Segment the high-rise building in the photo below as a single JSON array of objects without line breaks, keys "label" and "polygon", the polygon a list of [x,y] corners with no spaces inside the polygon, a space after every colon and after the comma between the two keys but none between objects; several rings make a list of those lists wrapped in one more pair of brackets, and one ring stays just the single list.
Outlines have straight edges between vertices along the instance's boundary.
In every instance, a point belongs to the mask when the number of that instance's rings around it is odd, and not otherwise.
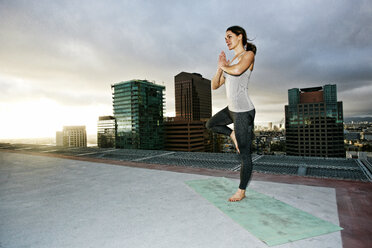
[{"label": "high-rise building", "polygon": [[68,147],[87,147],[87,140],[86,127],[84,126],[64,126],[63,129],[63,146]]},{"label": "high-rise building", "polygon": [[97,134],[97,139],[98,147],[103,148],[114,148],[115,146],[115,140],[116,122],[115,118],[112,116],[100,116],[98,121]]},{"label": "high-rise building", "polygon": [[280,130],[278,126],[276,125],[274,125],[273,130],[273,131],[278,132]]},{"label": "high-rise building", "polygon": [[63,132],[61,131],[57,131],[56,134],[56,146],[63,146]]},{"label": "high-rise building", "polygon": [[203,78],[199,73],[192,73],[182,72],[175,76],[175,95],[176,117],[167,119],[165,123],[166,139],[166,150],[185,151],[191,151],[208,152],[212,151],[212,147],[210,135],[210,131],[206,129],[205,125],[211,116],[211,84],[210,80]]},{"label": "high-rise building", "polygon": [[268,124],[268,130],[272,130],[273,128],[273,124],[274,123],[270,122]]},{"label": "high-rise building", "polygon": [[155,150],[164,148],[164,138],[163,115],[164,102],[163,91],[165,90],[165,86],[161,86],[146,80],[130,80],[112,85],[113,103],[113,110],[117,125],[115,142],[116,148],[139,149],[146,149]]},{"label": "high-rise building", "polygon": [[211,81],[202,77],[203,76],[197,73],[192,73],[182,72],[175,76],[175,101],[176,117],[180,117],[184,119],[191,120],[208,120],[211,116],[212,111],[211,100]]},{"label": "high-rise building", "polygon": [[180,118],[174,117],[168,117],[165,122],[165,150],[177,151],[198,152],[207,152],[212,150],[211,141],[209,137],[209,131],[205,127],[205,121],[196,121],[185,120]]},{"label": "high-rise building", "polygon": [[345,157],[343,123],[343,106],[341,101],[337,102],[337,92],[336,85],[327,84],[322,87],[303,88],[303,89],[294,88],[288,90],[288,100],[289,104],[285,106],[286,149],[287,155],[306,156],[337,157]]}]

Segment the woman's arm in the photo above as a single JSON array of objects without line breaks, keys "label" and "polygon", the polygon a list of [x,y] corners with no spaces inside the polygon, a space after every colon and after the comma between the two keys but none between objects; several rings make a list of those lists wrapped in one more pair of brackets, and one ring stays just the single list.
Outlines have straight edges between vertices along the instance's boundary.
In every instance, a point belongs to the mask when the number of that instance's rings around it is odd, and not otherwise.
[{"label": "woman's arm", "polygon": [[223,66],[228,65],[229,61],[226,61],[226,57],[224,52],[222,51],[220,55],[219,54],[218,67],[217,71],[212,80],[212,89],[215,90],[219,88],[219,87],[225,83],[225,78],[223,74],[223,70],[220,68]]},{"label": "woman's arm", "polygon": [[225,77],[223,75],[223,70],[219,68],[218,69],[212,80],[212,89],[215,90],[219,88],[219,87],[225,83]]},{"label": "woman's arm", "polygon": [[231,75],[240,75],[244,72],[251,66],[254,61],[254,53],[251,51],[249,51],[244,54],[241,57],[240,61],[236,64],[231,66],[226,64],[220,67],[222,70]]}]

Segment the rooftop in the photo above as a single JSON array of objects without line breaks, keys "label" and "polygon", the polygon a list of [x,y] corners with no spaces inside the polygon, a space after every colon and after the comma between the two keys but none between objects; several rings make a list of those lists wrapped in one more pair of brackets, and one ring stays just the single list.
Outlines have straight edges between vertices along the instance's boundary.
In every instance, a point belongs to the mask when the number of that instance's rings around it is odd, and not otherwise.
[{"label": "rooftop", "polygon": [[[183,182],[188,180],[215,177],[227,177],[239,183],[239,162],[236,154],[203,153],[87,148],[68,148],[33,145],[0,144],[0,226],[0,247],[146,247],[150,244],[154,247],[246,247],[250,244],[255,247],[267,247],[267,245],[251,234],[198,195]],[[371,219],[372,187],[368,177],[368,168],[355,159],[333,159],[281,156],[253,155],[255,173],[249,187],[344,228],[342,231],[285,244],[277,247],[370,247],[372,243]]]},{"label": "rooftop", "polygon": [[154,82],[156,81],[153,81],[151,82],[145,79],[143,80],[139,79],[135,79],[133,80],[123,81],[118,83],[112,84],[111,87],[112,88],[120,86],[127,84],[139,83],[144,84],[150,86],[154,86],[159,87],[165,89],[165,86],[163,85],[159,85]]},{"label": "rooftop", "polygon": [[308,92],[319,91],[323,89],[323,87],[319,86],[321,87],[315,87],[305,88],[301,88],[300,91],[304,92]]},{"label": "rooftop", "polygon": [[[76,157],[119,161],[138,162],[153,164],[178,166],[192,168],[203,168],[216,170],[233,171],[240,171],[240,163],[238,155],[233,153],[216,153],[194,152],[182,152],[159,150],[145,150],[104,148],[90,147],[85,148],[48,146],[44,145],[10,144],[0,143],[0,149],[19,151],[35,152],[45,154],[51,154],[55,156],[71,156]],[[372,176],[367,166],[358,159],[311,157],[307,157],[275,155],[261,155],[253,154],[252,159],[254,166],[254,171],[262,173],[292,175],[321,178],[331,178],[347,180],[365,181],[372,181]]]}]

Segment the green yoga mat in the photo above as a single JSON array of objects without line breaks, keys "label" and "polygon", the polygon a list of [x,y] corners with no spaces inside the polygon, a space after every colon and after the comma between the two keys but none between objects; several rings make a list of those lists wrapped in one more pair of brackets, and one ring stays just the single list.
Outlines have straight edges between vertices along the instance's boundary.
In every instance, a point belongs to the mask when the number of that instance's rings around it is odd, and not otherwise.
[{"label": "green yoga mat", "polygon": [[246,198],[239,202],[229,202],[228,199],[236,190],[238,185],[229,179],[223,178],[211,178],[207,179],[186,181],[185,183],[231,218],[242,226],[252,234],[270,246],[278,245],[298,240],[321,235],[337,231],[343,230],[343,228],[318,218],[312,215],[273,198],[257,192],[248,188],[246,194]]}]

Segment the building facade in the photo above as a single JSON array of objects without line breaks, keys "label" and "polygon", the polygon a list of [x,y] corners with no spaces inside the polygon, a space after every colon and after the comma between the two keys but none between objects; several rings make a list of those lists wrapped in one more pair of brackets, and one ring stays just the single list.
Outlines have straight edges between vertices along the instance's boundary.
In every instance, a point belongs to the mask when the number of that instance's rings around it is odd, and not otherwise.
[{"label": "building facade", "polygon": [[337,90],[336,85],[327,84],[322,87],[303,88],[303,89],[294,88],[288,90],[288,105],[285,106],[286,144],[286,151],[287,155],[304,156],[337,157],[345,157],[343,123],[343,106],[341,101],[337,102]]},{"label": "building facade", "polygon": [[210,80],[203,78],[199,73],[192,73],[182,72],[175,76],[175,101],[176,117],[167,118],[165,122],[165,144],[166,150],[197,152],[208,152],[212,151],[212,146],[210,133],[206,128],[206,123],[211,117],[211,84]]},{"label": "building facade", "polygon": [[205,126],[206,121],[193,121],[175,117],[168,117],[165,121],[165,149],[168,150],[175,151],[198,152],[210,152],[212,148],[211,144],[211,140],[209,137],[209,132]]},{"label": "building facade", "polygon": [[57,131],[56,134],[56,146],[63,146],[63,132],[61,131]]},{"label": "building facade", "polygon": [[197,73],[192,73],[182,72],[175,76],[175,103],[176,117],[177,117],[189,120],[206,121],[211,117],[212,110],[211,91],[211,81],[202,77],[203,76]]},{"label": "building facade", "polygon": [[131,80],[112,85],[113,103],[113,110],[117,125],[116,129],[115,144],[116,148],[137,149],[146,149],[155,150],[164,148],[164,135],[163,114],[164,102],[163,91],[165,90],[165,86],[161,86],[146,80]]},{"label": "building facade", "polygon": [[63,129],[63,146],[66,147],[87,147],[87,140],[86,127],[84,126],[64,126]]},{"label": "building facade", "polygon": [[98,147],[103,148],[114,148],[115,146],[115,139],[116,125],[116,121],[114,117],[112,116],[100,116],[98,121],[97,134],[97,141]]}]

